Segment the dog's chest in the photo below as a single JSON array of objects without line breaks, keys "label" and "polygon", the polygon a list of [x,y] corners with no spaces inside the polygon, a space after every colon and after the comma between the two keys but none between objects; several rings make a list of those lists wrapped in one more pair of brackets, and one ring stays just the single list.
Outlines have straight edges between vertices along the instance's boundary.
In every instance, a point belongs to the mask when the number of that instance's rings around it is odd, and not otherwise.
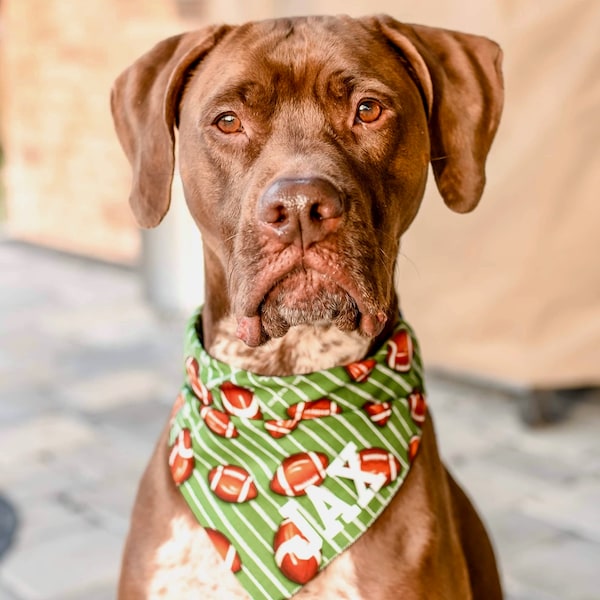
[{"label": "dog's chest", "polygon": [[[251,600],[238,582],[226,563],[216,551],[203,530],[188,515],[175,517],[171,523],[171,537],[158,548],[155,554],[153,574],[147,590],[147,598],[165,600],[178,600],[195,597],[211,600]],[[335,560],[313,580],[293,597],[299,600],[315,600],[325,598],[335,598],[341,600],[365,600],[357,589],[355,571],[351,552],[345,552]]]}]

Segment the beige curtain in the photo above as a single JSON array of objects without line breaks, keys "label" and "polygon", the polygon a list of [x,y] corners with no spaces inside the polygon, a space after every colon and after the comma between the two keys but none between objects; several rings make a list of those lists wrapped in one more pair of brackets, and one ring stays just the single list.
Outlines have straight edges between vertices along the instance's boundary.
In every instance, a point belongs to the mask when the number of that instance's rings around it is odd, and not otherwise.
[{"label": "beige curtain", "polygon": [[443,205],[432,183],[421,211],[403,244],[399,278],[403,308],[421,336],[425,357],[430,365],[527,386],[558,387],[600,383],[600,3],[595,0],[556,0],[548,2],[502,1],[496,37],[505,50],[506,105],[498,136],[489,159],[488,184],[481,206],[470,216],[453,215]]}]

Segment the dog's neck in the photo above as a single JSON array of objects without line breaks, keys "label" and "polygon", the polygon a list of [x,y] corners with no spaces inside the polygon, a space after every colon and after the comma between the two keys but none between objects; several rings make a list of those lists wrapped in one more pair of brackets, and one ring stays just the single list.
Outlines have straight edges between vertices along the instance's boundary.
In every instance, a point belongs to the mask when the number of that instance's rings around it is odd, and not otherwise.
[{"label": "dog's neck", "polygon": [[303,374],[347,364],[365,358],[374,341],[355,332],[343,332],[332,325],[297,326],[290,329],[283,337],[271,340],[262,346],[251,348],[236,337],[236,320],[232,317],[224,317],[214,325],[207,348],[208,353],[215,358],[232,366],[263,375],[274,376],[283,376],[295,374]]}]

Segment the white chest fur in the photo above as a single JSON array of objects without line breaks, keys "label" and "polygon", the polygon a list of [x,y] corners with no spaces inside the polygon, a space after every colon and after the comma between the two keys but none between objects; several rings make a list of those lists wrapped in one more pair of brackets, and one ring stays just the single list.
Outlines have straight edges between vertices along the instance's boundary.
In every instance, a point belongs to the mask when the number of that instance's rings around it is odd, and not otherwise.
[{"label": "white chest fur", "polygon": [[[191,517],[186,515],[175,517],[171,523],[171,537],[157,549],[154,560],[154,575],[147,588],[147,599],[152,600],[183,600],[194,598],[202,598],[206,600],[251,600],[247,595],[216,551],[205,533]],[[345,552],[331,563],[325,570],[293,597],[299,600],[319,600],[333,598],[337,600],[365,600],[359,593],[355,584],[356,579],[351,552]]]},{"label": "white chest fur", "polygon": [[233,317],[227,317],[217,324],[215,339],[207,350],[214,358],[233,366],[264,375],[279,376],[308,373],[350,363],[363,358],[367,353],[372,340],[363,336],[356,332],[343,332],[332,325],[297,326],[290,329],[283,338],[273,339],[258,348],[250,348],[235,336],[236,324]]},{"label": "white chest fur", "polygon": [[207,535],[190,515],[175,517],[171,523],[171,537],[157,549],[154,561],[154,575],[148,587],[147,596],[150,600],[177,600],[190,598],[213,598],[217,600],[249,600],[232,573],[214,549]]}]

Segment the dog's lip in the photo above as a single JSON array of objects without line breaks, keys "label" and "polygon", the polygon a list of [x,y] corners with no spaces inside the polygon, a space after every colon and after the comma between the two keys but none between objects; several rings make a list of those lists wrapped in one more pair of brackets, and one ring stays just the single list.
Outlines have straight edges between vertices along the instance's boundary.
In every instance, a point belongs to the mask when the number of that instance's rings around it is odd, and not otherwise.
[{"label": "dog's lip", "polygon": [[261,320],[259,315],[250,316],[238,317],[237,321],[238,321],[236,333],[237,337],[251,347],[256,347],[267,341],[267,338],[261,324]]},{"label": "dog's lip", "polygon": [[238,325],[236,335],[249,346],[257,346],[267,341],[267,336],[262,327],[261,318],[259,313],[261,304],[269,292],[288,275],[301,266],[306,269],[312,269],[318,273],[330,278],[353,298],[360,313],[360,319],[358,327],[359,332],[368,337],[376,337],[383,329],[387,320],[387,316],[385,312],[364,288],[359,287],[348,274],[337,268],[332,268],[330,262],[320,254],[314,253],[306,253],[302,257],[299,265],[295,263],[283,265],[279,270],[274,272],[264,285],[256,287],[245,303],[244,307],[237,316]]}]

